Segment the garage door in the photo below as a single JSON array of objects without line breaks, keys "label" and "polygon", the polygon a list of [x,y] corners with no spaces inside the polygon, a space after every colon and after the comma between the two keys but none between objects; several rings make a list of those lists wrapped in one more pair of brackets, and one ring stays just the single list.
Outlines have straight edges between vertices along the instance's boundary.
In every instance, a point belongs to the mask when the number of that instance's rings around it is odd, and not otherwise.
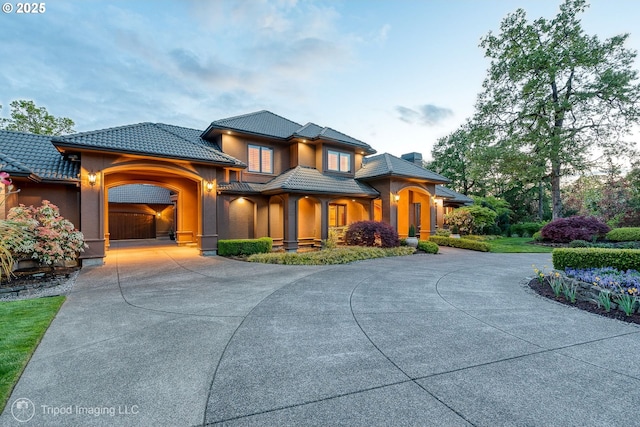
[{"label": "garage door", "polygon": [[150,214],[114,212],[109,214],[109,226],[110,240],[135,239],[149,239],[156,238],[156,231],[155,216]]}]

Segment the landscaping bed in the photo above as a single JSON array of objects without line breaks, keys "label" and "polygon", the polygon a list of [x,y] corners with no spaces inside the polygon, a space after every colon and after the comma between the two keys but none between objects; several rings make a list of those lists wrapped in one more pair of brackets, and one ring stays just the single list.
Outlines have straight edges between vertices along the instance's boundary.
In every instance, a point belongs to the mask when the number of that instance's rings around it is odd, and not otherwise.
[{"label": "landscaping bed", "polygon": [[574,304],[562,296],[556,297],[547,280],[540,282],[537,278],[533,278],[528,284],[529,287],[541,296],[551,299],[563,304],[574,307],[596,314],[610,318],[619,320],[630,323],[640,324],[640,314],[634,313],[628,316],[622,311],[612,308],[608,313],[604,308],[600,307],[594,302],[583,300],[577,300]]},{"label": "landscaping bed", "polygon": [[59,267],[52,270],[49,266],[41,268],[34,268],[23,271],[16,271],[11,279],[6,281],[0,281],[0,300],[6,300],[24,297],[34,297],[47,296],[64,293],[66,287],[77,273],[78,268]]}]

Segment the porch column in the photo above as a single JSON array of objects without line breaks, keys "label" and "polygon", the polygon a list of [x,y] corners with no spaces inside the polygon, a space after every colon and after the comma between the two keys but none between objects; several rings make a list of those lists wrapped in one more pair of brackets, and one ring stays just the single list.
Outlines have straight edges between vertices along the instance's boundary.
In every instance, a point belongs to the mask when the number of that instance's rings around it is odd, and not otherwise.
[{"label": "porch column", "polygon": [[79,229],[83,233],[85,242],[89,245],[79,257],[82,266],[104,265],[105,250],[104,215],[105,210],[104,201],[104,174],[100,171],[96,172],[96,181],[93,185],[89,183],[88,175],[90,171],[96,171],[97,167],[91,168],[83,164],[81,168],[80,184],[81,188],[80,207],[80,224]]},{"label": "porch column", "polygon": [[299,197],[292,195],[286,194],[282,196],[284,202],[283,211],[284,233],[283,245],[285,250],[289,252],[295,252],[298,248],[298,203]]},{"label": "porch column", "polygon": [[199,221],[201,233],[198,236],[198,248],[201,255],[206,256],[217,255],[217,249],[218,234],[217,229],[217,194],[215,182],[212,189],[208,189],[205,181],[203,181],[200,186],[201,209]]},{"label": "porch column", "polygon": [[430,236],[434,236],[436,232],[437,225],[436,220],[437,222],[437,209],[436,200],[432,197],[434,196],[430,196],[429,198],[430,204],[429,202],[430,210]]},{"label": "porch column", "polygon": [[321,240],[326,241],[329,235],[328,230],[329,203],[328,200],[321,199]]}]

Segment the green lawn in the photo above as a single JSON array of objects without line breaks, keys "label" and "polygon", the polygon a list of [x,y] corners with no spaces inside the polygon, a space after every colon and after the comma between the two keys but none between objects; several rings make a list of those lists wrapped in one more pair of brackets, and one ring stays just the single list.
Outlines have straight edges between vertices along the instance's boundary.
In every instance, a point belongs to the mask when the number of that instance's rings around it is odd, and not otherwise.
[{"label": "green lawn", "polygon": [[553,248],[544,246],[529,244],[533,240],[530,238],[517,238],[513,237],[505,238],[484,241],[490,246],[490,252],[501,253],[548,253],[552,252]]},{"label": "green lawn", "polygon": [[0,412],[2,412],[14,386],[43,336],[65,299],[64,295],[55,297],[6,302],[0,302]]}]

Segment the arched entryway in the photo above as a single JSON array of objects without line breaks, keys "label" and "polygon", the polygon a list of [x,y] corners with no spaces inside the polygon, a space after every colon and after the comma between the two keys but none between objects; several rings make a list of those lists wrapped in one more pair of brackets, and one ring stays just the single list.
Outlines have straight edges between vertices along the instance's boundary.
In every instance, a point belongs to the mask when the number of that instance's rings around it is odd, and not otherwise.
[{"label": "arched entryway", "polygon": [[402,188],[397,194],[397,203],[398,207],[397,228],[398,233],[401,238],[408,236],[410,226],[414,225],[416,231],[416,235],[421,239],[427,239],[431,233],[431,230],[436,226],[431,222],[435,221],[433,197],[429,192],[419,187],[410,186]]},{"label": "arched entryway", "polygon": [[175,239],[175,211],[174,202],[178,196],[169,189],[160,186],[149,184],[128,184],[107,188],[108,210],[108,216],[107,220],[109,241],[135,239],[155,239],[168,240]]}]

